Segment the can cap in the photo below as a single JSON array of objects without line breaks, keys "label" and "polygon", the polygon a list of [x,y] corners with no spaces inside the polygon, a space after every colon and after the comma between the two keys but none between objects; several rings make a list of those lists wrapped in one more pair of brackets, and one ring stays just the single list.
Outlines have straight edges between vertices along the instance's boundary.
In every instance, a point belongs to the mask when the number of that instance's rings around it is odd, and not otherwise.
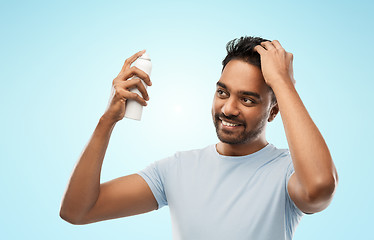
[{"label": "can cap", "polygon": [[144,54],[139,57],[139,58],[151,61],[151,60],[148,54],[146,53],[144,53]]}]

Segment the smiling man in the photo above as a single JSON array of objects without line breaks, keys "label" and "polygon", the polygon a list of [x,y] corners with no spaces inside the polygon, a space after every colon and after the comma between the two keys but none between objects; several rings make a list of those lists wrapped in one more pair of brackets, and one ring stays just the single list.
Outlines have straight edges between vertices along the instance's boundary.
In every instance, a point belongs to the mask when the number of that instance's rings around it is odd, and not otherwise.
[{"label": "smiling man", "polygon": [[[122,177],[100,184],[100,171],[111,133],[116,123],[124,117],[126,99],[134,99],[146,106],[147,91],[139,81],[130,77],[137,75],[151,86],[149,76],[135,67],[129,67],[144,51],[138,53],[127,59],[120,73],[113,82],[113,93],[107,110],[101,118],[90,141],[79,160],[72,175],[61,206],[60,217],[73,224],[83,224],[144,213],[169,205],[172,222],[173,239],[262,239],[292,239],[296,227],[303,215],[319,212],[326,208],[332,200],[338,181],[338,176],[327,146],[322,136],[306,110],[294,86],[292,63],[293,57],[291,53],[286,52],[277,40],[271,41],[253,37],[242,37],[231,41],[227,45],[227,55],[223,61],[223,68],[221,76],[217,83],[212,108],[212,115],[219,142],[197,150],[178,152],[172,156],[156,161],[137,173]],[[267,123],[272,121],[280,111],[290,149],[279,149],[267,142],[265,131]],[[143,96],[128,92],[132,87],[138,87]]]},{"label": "smiling man", "polygon": [[272,91],[265,83],[259,68],[242,60],[233,59],[224,67],[221,78],[217,83],[217,90],[214,99],[212,111],[214,123],[216,128],[217,134],[221,142],[217,144],[219,149],[225,145],[237,148],[241,145],[244,152],[250,152],[256,149],[258,150],[266,145],[265,132],[266,123],[274,118],[278,111],[275,99],[272,102]]}]

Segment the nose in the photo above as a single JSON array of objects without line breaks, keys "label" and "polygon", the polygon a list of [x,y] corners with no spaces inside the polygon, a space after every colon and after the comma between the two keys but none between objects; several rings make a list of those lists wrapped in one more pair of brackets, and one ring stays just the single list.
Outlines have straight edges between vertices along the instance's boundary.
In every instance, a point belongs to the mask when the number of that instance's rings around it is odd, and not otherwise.
[{"label": "nose", "polygon": [[237,106],[237,102],[232,98],[228,98],[225,102],[221,109],[222,113],[228,117],[231,116],[238,116],[239,114],[239,110]]}]

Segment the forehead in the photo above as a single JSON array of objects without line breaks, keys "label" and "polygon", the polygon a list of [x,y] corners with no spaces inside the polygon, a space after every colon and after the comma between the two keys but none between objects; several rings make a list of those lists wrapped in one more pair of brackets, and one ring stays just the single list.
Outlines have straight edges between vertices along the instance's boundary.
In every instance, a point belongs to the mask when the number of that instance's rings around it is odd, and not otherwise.
[{"label": "forehead", "polygon": [[233,92],[246,91],[251,91],[259,93],[260,95],[267,94],[268,90],[268,87],[265,82],[260,68],[248,63],[241,60],[234,59],[229,62],[225,67],[221,75],[219,82],[225,84],[229,90]]}]

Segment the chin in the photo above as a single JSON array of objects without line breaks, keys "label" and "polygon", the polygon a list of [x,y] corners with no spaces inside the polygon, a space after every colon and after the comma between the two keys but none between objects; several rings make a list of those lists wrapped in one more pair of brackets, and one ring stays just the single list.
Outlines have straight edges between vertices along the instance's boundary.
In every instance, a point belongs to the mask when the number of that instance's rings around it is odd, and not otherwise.
[{"label": "chin", "polygon": [[238,141],[237,139],[232,140],[234,139],[227,139],[219,138],[219,140],[223,143],[231,145],[239,145],[244,143],[242,141]]},{"label": "chin", "polygon": [[230,137],[230,134],[222,133],[222,130],[217,130],[217,136],[220,141],[227,144],[233,145],[237,145],[247,143],[249,139],[245,138],[246,137],[241,135],[239,136],[235,136],[231,135]]}]

